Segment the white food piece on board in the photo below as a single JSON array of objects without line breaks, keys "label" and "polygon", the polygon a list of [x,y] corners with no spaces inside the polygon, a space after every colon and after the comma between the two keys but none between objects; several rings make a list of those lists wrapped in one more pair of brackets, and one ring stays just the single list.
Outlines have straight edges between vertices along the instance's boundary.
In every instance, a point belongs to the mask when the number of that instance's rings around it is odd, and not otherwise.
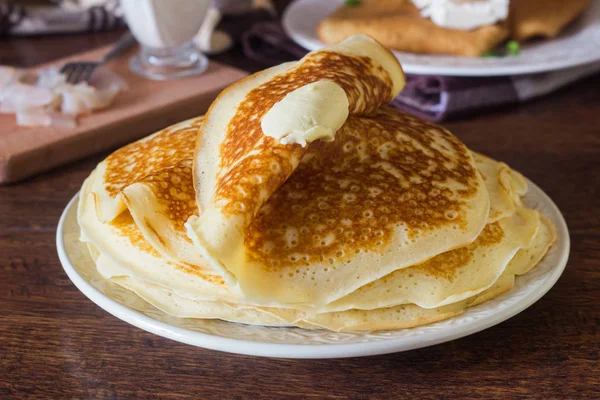
[{"label": "white food piece on board", "polygon": [[94,111],[108,107],[119,93],[128,87],[123,80],[109,70],[101,68],[97,69],[88,83],[84,82],[73,85],[66,82],[66,76],[53,67],[32,72],[27,72],[10,67],[0,66],[0,113],[6,113],[15,114],[18,126],[51,126],[71,128],[77,126],[76,117],[83,114],[88,114]]}]

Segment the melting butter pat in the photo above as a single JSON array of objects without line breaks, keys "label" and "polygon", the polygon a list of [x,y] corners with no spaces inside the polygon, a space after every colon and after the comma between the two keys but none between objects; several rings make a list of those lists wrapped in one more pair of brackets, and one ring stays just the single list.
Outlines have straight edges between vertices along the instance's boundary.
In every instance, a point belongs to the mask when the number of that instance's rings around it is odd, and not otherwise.
[{"label": "melting butter pat", "polygon": [[327,141],[333,141],[336,132],[345,122],[349,113],[349,103],[345,91],[334,82],[323,80],[303,86],[289,93],[280,101],[275,104],[264,116],[261,121],[261,126],[264,134],[273,138],[284,144],[299,144],[304,146],[313,141],[319,139]]}]

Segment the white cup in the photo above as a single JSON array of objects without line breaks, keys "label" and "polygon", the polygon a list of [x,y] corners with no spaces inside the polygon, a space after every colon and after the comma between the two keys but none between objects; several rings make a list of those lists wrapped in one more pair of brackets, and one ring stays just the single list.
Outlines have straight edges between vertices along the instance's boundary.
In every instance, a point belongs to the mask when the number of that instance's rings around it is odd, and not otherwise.
[{"label": "white cup", "polygon": [[202,25],[212,0],[121,0],[121,5],[130,30],[141,45],[141,52],[130,60],[130,67],[135,73],[151,79],[171,79],[200,74],[205,70],[208,64],[207,58],[197,49],[192,40]]}]

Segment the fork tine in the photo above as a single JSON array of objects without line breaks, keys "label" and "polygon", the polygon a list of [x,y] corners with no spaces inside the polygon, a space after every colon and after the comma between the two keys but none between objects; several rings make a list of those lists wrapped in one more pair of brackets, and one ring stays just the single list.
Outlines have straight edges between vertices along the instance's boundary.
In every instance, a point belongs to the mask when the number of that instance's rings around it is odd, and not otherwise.
[{"label": "fork tine", "polygon": [[70,63],[69,63],[62,66],[59,72],[65,75],[66,77],[66,78],[67,83],[69,79],[73,72],[73,68],[74,64]]},{"label": "fork tine", "polygon": [[81,81],[86,82],[88,82],[92,75],[95,69],[95,65],[91,64],[90,64],[86,66],[85,70],[82,74],[81,79]]},{"label": "fork tine", "polygon": [[69,79],[69,83],[75,84],[79,83],[84,72],[85,72],[86,66],[82,64],[78,64],[73,73]]},{"label": "fork tine", "polygon": [[71,63],[66,65],[62,68],[60,72],[66,75],[66,82],[70,83],[77,68],[77,64]]},{"label": "fork tine", "polygon": [[66,76],[66,82],[72,84],[76,84],[82,82],[86,82],[90,79],[96,68],[99,64],[92,62],[75,62],[71,63],[67,63],[61,67],[60,72]]}]

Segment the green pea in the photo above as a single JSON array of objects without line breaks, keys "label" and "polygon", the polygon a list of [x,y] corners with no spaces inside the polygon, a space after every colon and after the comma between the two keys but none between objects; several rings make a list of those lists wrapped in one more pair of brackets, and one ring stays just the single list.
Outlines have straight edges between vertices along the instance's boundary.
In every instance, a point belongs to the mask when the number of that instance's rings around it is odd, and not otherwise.
[{"label": "green pea", "polygon": [[520,51],[520,46],[519,42],[512,40],[510,41],[508,41],[506,45],[506,49],[508,54],[515,56],[519,55]]}]

